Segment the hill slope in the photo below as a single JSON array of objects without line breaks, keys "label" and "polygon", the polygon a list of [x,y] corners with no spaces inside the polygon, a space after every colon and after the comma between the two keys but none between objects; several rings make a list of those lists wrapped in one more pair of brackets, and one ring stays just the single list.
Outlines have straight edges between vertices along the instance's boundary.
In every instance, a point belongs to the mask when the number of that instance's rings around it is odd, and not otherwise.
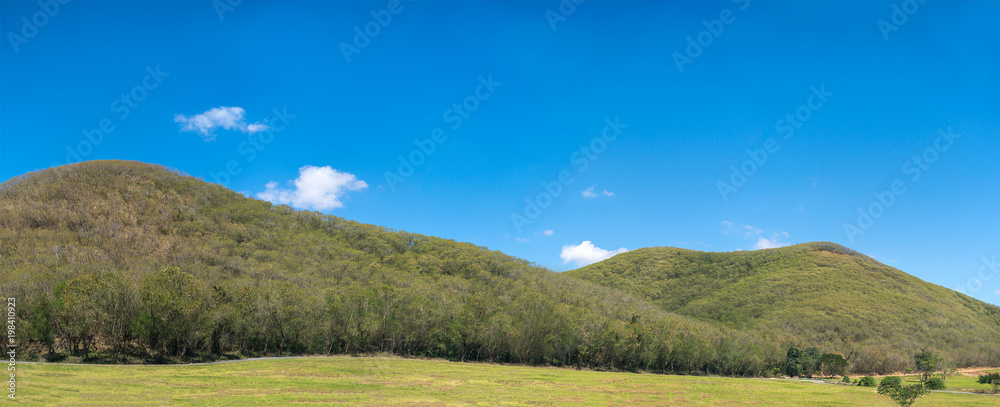
[{"label": "hill slope", "polygon": [[925,282],[854,251],[832,243],[816,242],[781,248],[746,252],[712,253],[673,248],[645,248],[617,255],[608,260],[566,273],[582,279],[628,292],[649,300],[663,309],[707,321],[716,321],[735,329],[758,329],[789,334],[799,339],[802,346],[813,345],[844,352],[855,369],[874,371],[900,370],[913,364],[911,355],[923,346],[944,353],[953,362],[964,364],[996,365],[1000,355],[1000,308],[942,287]]},{"label": "hill slope", "polygon": [[382,352],[453,359],[665,372],[764,376],[783,364],[787,346],[814,346],[849,357],[856,373],[899,370],[910,365],[916,348],[930,346],[963,365],[1000,365],[1000,332],[997,308],[919,280],[838,246],[817,244],[747,253],[708,253],[662,248],[636,250],[570,273],[554,273],[508,255],[469,244],[363,224],[328,215],[273,205],[156,165],[121,161],[92,161],[29,173],[0,185],[0,293],[18,298],[19,331],[28,356],[46,354],[101,362],[203,360],[256,355]]},{"label": "hill slope", "polygon": [[529,262],[469,244],[393,230],[250,199],[224,188],[155,165],[117,161],[92,161],[38,171],[0,183],[0,293],[18,298],[19,330],[30,354],[53,353],[97,361],[165,361],[277,354],[383,352],[454,359],[660,371],[760,375],[778,362],[783,350],[766,340],[667,312],[634,297],[534,266]]}]

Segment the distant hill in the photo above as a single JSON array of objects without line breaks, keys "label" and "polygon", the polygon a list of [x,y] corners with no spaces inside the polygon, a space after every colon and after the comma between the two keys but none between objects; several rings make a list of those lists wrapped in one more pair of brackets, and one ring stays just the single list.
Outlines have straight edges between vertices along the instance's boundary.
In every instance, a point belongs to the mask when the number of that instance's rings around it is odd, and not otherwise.
[{"label": "distant hill", "polygon": [[803,346],[813,345],[842,352],[852,361],[853,368],[870,371],[900,370],[912,365],[912,355],[924,347],[943,353],[952,361],[965,365],[996,365],[1000,356],[1000,308],[943,287],[928,283],[843,246],[826,242],[813,242],[775,249],[712,253],[665,247],[634,250],[565,274],[634,294],[652,302],[664,310],[707,321],[715,321],[733,329],[755,329],[791,335]]},{"label": "distant hill", "polygon": [[106,362],[201,360],[272,354],[391,352],[395,354],[512,363],[570,365],[612,369],[751,375],[765,374],[784,352],[778,345],[661,310],[644,300],[532,265],[527,261],[474,245],[384,228],[247,198],[228,189],[156,165],[121,161],[90,161],[33,172],[0,184],[0,293],[18,298],[19,332],[29,345],[24,355]]},{"label": "distant hill", "polygon": [[782,368],[788,346],[813,347],[847,356],[855,373],[902,370],[919,347],[930,347],[962,365],[1000,365],[1000,311],[995,307],[922,281],[837,245],[821,243],[752,252],[707,253],[667,248],[639,249],[569,273],[555,273],[511,256],[474,245],[370,225],[257,200],[161,166],[129,161],[90,161],[32,172],[0,184],[0,294],[17,298],[19,335],[24,344],[20,357],[122,363],[220,359],[261,355],[376,353],[509,363],[577,366],[601,369],[764,376]]}]

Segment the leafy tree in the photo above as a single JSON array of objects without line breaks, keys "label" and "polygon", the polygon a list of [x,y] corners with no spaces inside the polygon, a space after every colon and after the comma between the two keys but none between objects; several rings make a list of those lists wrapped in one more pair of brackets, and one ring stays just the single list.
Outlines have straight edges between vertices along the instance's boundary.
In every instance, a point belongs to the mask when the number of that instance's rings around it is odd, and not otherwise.
[{"label": "leafy tree", "polygon": [[979,376],[977,382],[981,384],[991,384],[993,393],[998,393],[998,388],[1000,388],[1000,373],[994,373],[989,373]]},{"label": "leafy tree", "polygon": [[830,376],[843,375],[848,367],[849,363],[842,355],[830,353],[822,354],[819,360],[821,374]]},{"label": "leafy tree", "polygon": [[803,352],[795,347],[790,347],[786,354],[785,372],[788,377],[796,377],[803,374],[803,367],[800,360],[803,358]]},{"label": "leafy tree", "polygon": [[943,381],[946,381],[948,377],[953,375],[957,372],[957,368],[955,366],[953,362],[943,361],[939,364],[939,368],[941,372],[940,374]]},{"label": "leafy tree", "polygon": [[819,371],[821,355],[817,348],[813,347],[805,349],[799,363],[802,367],[802,373],[808,377],[812,377],[815,373]]},{"label": "leafy tree", "polygon": [[49,354],[54,353],[54,348],[56,333],[54,322],[55,312],[53,304],[47,295],[40,295],[32,301],[30,308],[30,318],[28,322],[29,328],[34,339],[44,346]]},{"label": "leafy tree", "polygon": [[932,390],[945,390],[946,388],[945,382],[940,378],[934,377],[927,380],[924,384],[927,389]]},{"label": "leafy tree", "polygon": [[901,378],[897,376],[886,376],[880,381],[879,386],[879,387],[886,386],[897,386],[901,385]]},{"label": "leafy tree", "polygon": [[914,359],[916,363],[916,370],[922,373],[921,378],[921,383],[922,383],[929,379],[933,373],[937,370],[937,364],[942,361],[940,356],[926,349],[921,349],[921,352],[915,355]]},{"label": "leafy tree", "polygon": [[876,387],[876,383],[874,378],[870,376],[865,376],[858,380],[858,386],[867,387]]},{"label": "leafy tree", "polygon": [[843,376],[842,382],[850,384],[851,382],[851,381],[850,377],[846,376]]},{"label": "leafy tree", "polygon": [[907,386],[902,386],[898,384],[890,384],[883,386],[879,386],[877,390],[878,394],[888,396],[902,407],[908,407],[913,405],[915,400],[929,391],[920,384],[915,384]]},{"label": "leafy tree", "polygon": [[177,357],[184,357],[196,344],[210,333],[207,318],[208,314],[204,312],[209,305],[206,289],[202,283],[191,274],[185,273],[176,268],[168,268],[146,279],[141,285],[141,295],[144,307],[138,319],[137,330],[140,336],[151,349],[158,350],[162,356],[169,350]]}]

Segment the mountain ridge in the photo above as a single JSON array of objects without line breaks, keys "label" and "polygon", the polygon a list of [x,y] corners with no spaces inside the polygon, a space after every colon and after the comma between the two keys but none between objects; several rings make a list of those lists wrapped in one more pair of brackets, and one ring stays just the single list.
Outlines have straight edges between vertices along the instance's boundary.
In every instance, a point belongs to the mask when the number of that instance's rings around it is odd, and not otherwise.
[{"label": "mountain ridge", "polygon": [[[567,273],[575,277],[634,294],[658,305],[661,309],[737,329],[758,329],[789,332],[804,339],[810,344],[819,344],[851,352],[858,343],[884,348],[886,338],[896,346],[912,350],[930,346],[943,352],[960,347],[956,342],[983,344],[991,356],[1000,352],[1000,308],[917,278],[843,246],[827,242],[811,242],[781,248],[742,252],[705,252],[667,248],[637,249]],[[974,359],[974,346],[951,356],[955,359]],[[890,364],[904,365],[907,358],[897,357]],[[864,362],[879,366],[888,362],[873,359]]]},{"label": "mountain ridge", "polygon": [[[915,348],[932,347],[960,365],[1000,365],[999,329],[992,316],[997,308],[962,295],[945,294],[921,281],[845,247],[822,242],[748,252],[703,252],[674,248],[640,248],[570,272],[554,273],[525,260],[474,245],[376,226],[256,200],[165,167],[131,161],[91,161],[32,172],[0,184],[0,267],[9,278],[0,281],[0,291],[19,296],[25,337],[36,356],[51,354],[108,362],[192,360],[283,354],[388,352],[400,355],[529,364],[573,365],[604,369],[766,376],[781,366],[788,346],[812,346],[848,356],[857,372],[892,372],[909,365]],[[844,273],[858,278],[857,270],[869,270],[875,278],[866,285],[846,284],[868,299],[890,289],[902,289],[911,303],[869,303],[847,307],[814,296],[830,292],[821,282]],[[176,288],[197,301],[179,302],[166,293]],[[819,278],[804,285],[785,274]],[[885,326],[885,334],[873,334],[871,327]],[[913,323],[899,320],[909,313],[917,317]],[[891,325],[879,322],[887,312]]]}]

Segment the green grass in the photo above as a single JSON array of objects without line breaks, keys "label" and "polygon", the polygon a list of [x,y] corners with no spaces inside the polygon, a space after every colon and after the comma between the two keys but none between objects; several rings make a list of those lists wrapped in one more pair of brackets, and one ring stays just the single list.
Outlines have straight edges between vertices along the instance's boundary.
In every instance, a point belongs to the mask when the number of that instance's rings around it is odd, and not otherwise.
[{"label": "green grass", "polygon": [[[23,364],[18,367],[18,405],[287,405],[299,403],[321,405],[639,405],[730,406],[892,406],[890,399],[876,395],[873,388],[827,385],[799,381],[600,372],[566,369],[392,358],[323,357],[315,358],[251,361],[211,365],[152,365],[126,366],[100,365],[83,366]],[[934,393],[920,398],[915,406],[1000,406],[1000,396]],[[954,377],[947,381],[956,385],[966,378]]]},{"label": "green grass", "polygon": [[[981,391],[991,391],[992,387],[987,384],[980,384],[977,382],[978,378],[978,374],[973,374],[969,375],[961,375],[949,376],[945,382],[947,391],[968,391],[972,392]],[[919,383],[919,375],[902,376],[903,385]],[[940,377],[938,374],[933,377]],[[998,401],[998,405],[1000,405],[1000,401]]]}]

